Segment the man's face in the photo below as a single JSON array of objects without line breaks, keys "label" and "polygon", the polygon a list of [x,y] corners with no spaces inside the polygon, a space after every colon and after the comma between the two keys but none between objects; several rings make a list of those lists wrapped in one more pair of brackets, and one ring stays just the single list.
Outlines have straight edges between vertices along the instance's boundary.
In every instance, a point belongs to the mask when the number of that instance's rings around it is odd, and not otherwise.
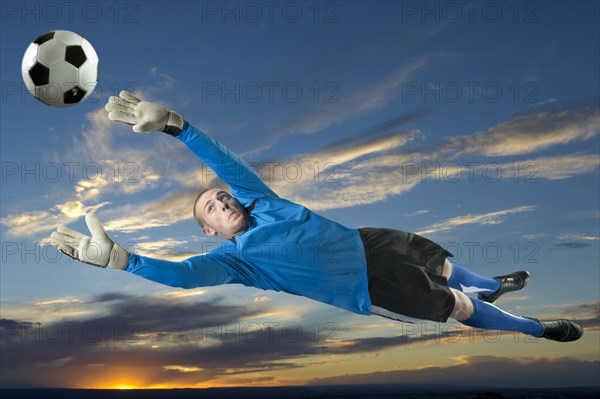
[{"label": "man's face", "polygon": [[217,189],[206,191],[196,202],[196,214],[200,216],[205,222],[203,229],[204,233],[208,235],[216,235],[223,238],[229,239],[244,232],[248,227],[250,219],[244,207],[233,197],[225,191]]}]

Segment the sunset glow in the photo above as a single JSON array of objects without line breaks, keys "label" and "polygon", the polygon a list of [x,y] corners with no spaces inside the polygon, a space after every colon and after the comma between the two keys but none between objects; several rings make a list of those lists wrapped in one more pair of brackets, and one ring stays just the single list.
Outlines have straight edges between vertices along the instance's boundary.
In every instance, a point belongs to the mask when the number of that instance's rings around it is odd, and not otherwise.
[{"label": "sunset glow", "polygon": [[106,389],[110,389],[127,390],[134,389],[138,389],[140,388],[132,385],[121,384],[119,385],[118,385],[106,388]]}]

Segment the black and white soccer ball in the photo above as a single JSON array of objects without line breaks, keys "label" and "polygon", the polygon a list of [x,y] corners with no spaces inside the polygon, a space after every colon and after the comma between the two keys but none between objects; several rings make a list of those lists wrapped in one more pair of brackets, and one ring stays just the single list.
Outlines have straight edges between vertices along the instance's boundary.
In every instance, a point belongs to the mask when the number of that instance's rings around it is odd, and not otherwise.
[{"label": "black and white soccer ball", "polygon": [[97,84],[99,67],[99,59],[92,45],[85,39],[74,32],[63,30],[54,30],[41,35],[28,46],[22,61],[22,77],[29,92],[42,103],[56,107],[67,107],[80,103],[93,92]]}]

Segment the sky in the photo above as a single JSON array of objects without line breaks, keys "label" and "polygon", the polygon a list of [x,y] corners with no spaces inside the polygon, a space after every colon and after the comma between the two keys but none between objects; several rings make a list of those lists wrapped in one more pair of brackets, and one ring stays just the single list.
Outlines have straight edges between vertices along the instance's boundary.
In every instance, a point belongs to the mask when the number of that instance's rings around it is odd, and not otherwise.
[{"label": "sky", "polygon": [[[0,387],[145,388],[256,386],[408,382],[470,386],[548,387],[600,386],[600,230],[599,3],[594,1],[480,1],[476,2],[408,1],[175,1],[2,2],[0,39],[2,96],[0,116],[1,148]],[[525,290],[503,296],[496,305],[514,314],[539,318],[574,318],[586,328],[580,341],[563,344],[516,334],[467,328],[455,322],[406,324],[375,316],[362,316],[297,296],[234,285],[183,290],[154,283],[122,271],[97,268],[72,261],[47,244],[50,233],[62,224],[87,234],[83,215],[95,210],[110,236],[133,253],[175,261],[203,253],[223,241],[204,235],[192,218],[192,203],[199,190],[223,184],[183,144],[162,133],[139,134],[108,119],[103,104],[124,89],[170,108],[245,159],[277,194],[351,228],[385,227],[418,233],[442,245],[454,255],[450,260],[487,277],[527,269],[533,276]],[[30,41],[50,30],[69,30],[84,36],[96,50],[100,64],[97,88],[83,103],[67,108],[52,108],[33,99],[21,79],[21,60]]]}]

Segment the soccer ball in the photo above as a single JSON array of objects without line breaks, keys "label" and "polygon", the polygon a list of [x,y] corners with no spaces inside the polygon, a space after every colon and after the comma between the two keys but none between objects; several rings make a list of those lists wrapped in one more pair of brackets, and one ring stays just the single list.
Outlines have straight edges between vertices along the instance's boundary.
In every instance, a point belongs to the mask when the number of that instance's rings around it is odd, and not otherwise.
[{"label": "soccer ball", "polygon": [[22,61],[22,77],[29,92],[37,99],[47,105],[57,107],[67,107],[80,103],[92,93],[97,83],[98,75],[99,59],[94,49],[88,41],[76,33],[64,30],[54,30],[41,35],[28,46]]}]

